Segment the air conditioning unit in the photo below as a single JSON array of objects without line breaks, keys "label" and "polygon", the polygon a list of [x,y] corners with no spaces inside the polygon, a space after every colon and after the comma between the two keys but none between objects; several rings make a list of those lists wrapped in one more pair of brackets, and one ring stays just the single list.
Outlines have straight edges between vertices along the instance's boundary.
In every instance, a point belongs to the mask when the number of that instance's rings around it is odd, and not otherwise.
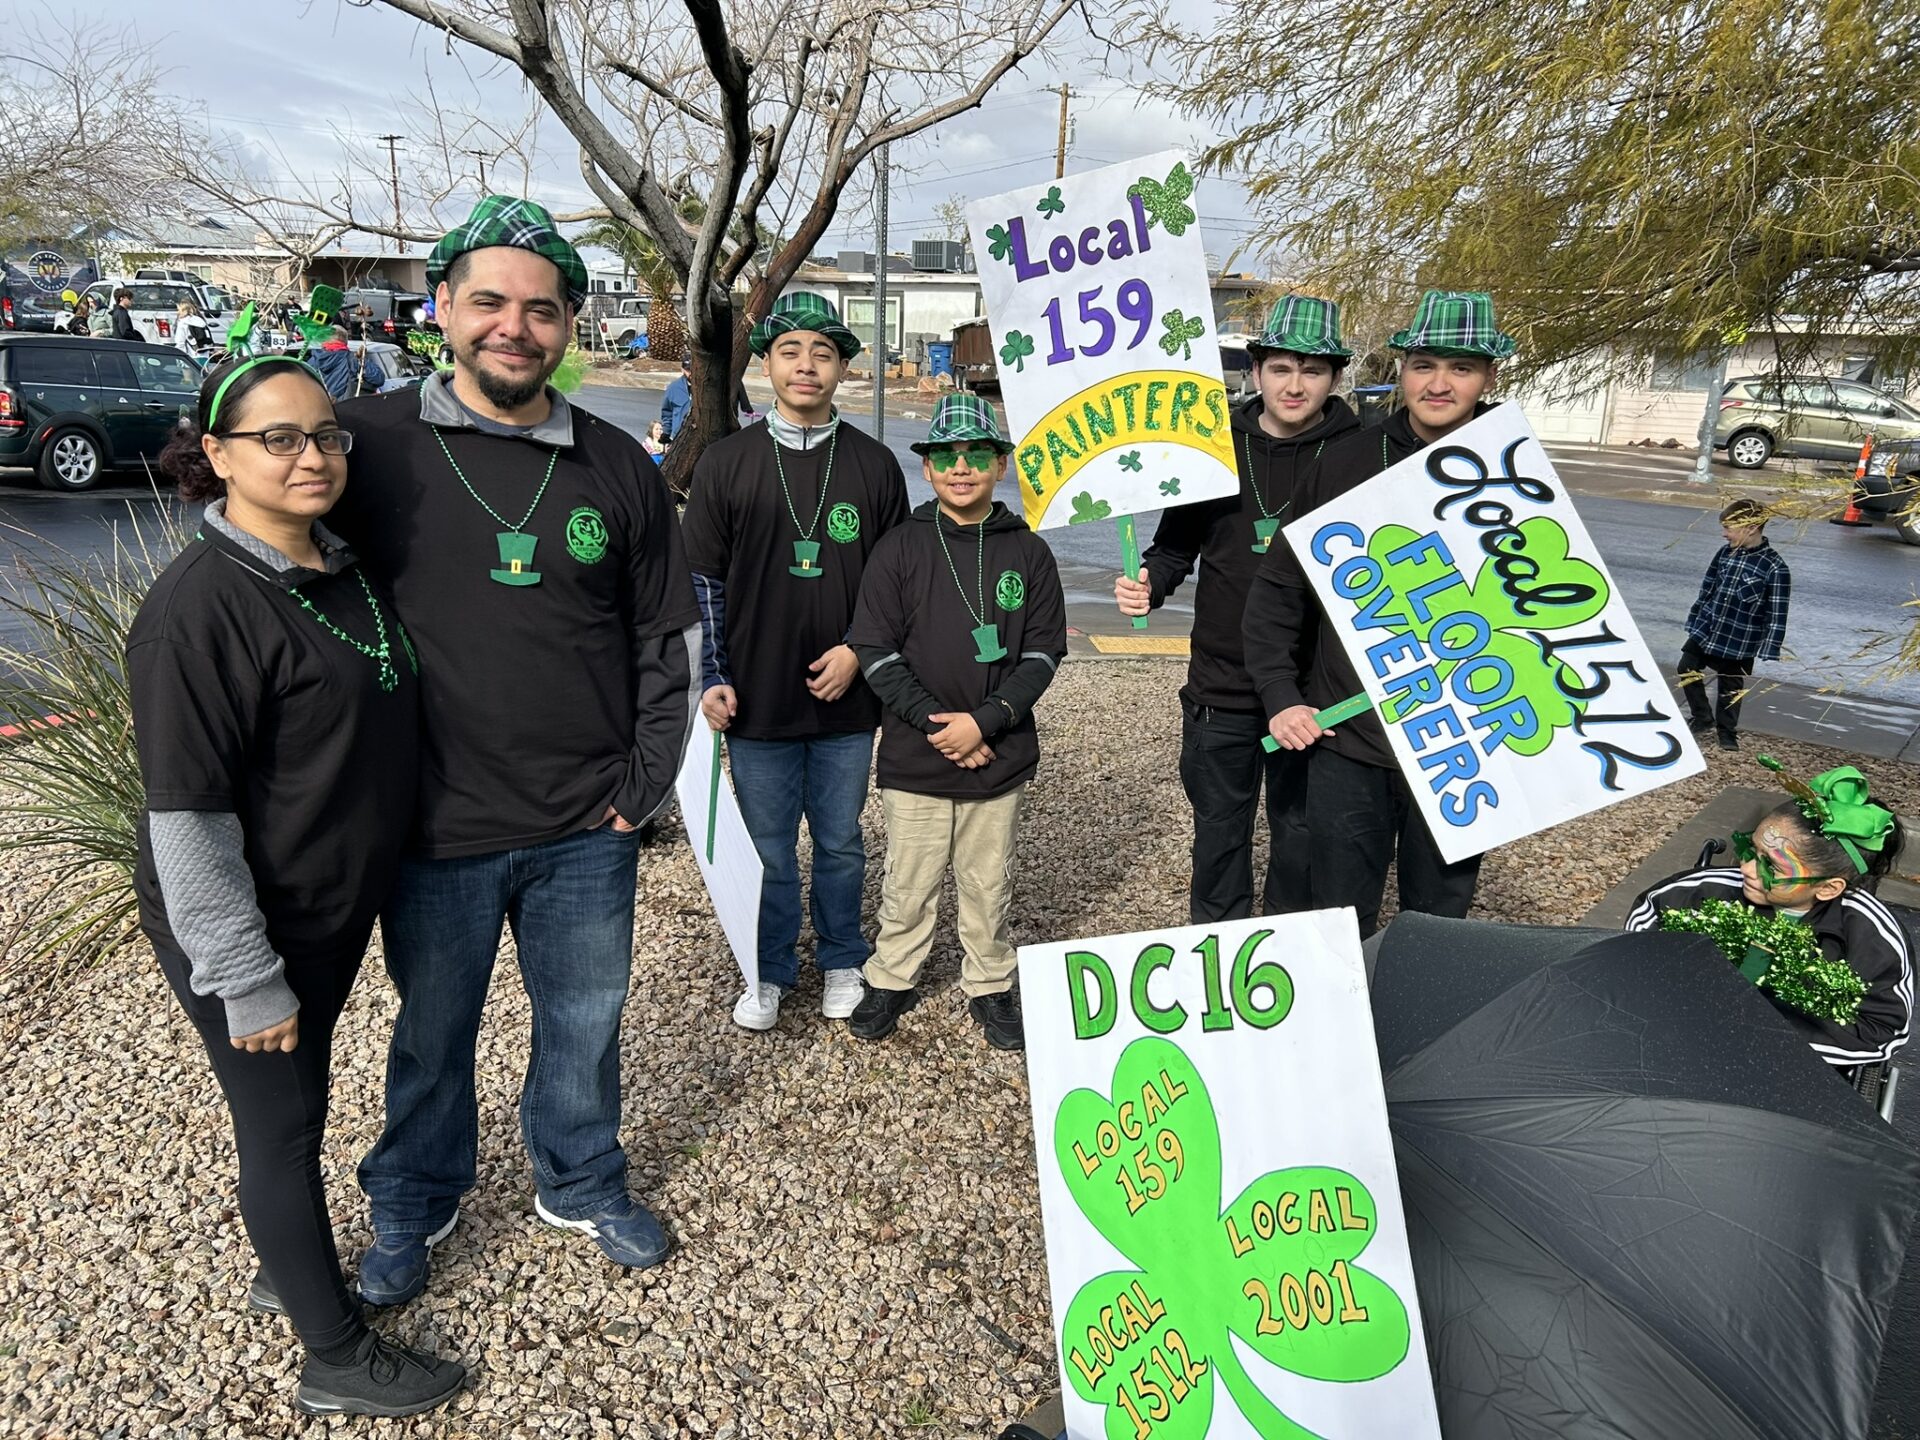
[{"label": "air conditioning unit", "polygon": [[966,269],[966,244],[962,241],[947,239],[916,239],[912,245],[912,263],[915,270],[934,272],[960,272]]},{"label": "air conditioning unit", "polygon": [[872,273],[874,269],[874,256],[872,252],[861,250],[843,250],[838,252],[836,268],[849,274],[860,273]]}]

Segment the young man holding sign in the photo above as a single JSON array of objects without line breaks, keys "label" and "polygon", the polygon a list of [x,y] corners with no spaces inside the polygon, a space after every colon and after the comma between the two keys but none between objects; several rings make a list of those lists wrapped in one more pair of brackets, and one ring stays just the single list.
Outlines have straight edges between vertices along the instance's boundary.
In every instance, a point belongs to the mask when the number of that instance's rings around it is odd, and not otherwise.
[{"label": "young man holding sign", "polygon": [[[1307,780],[1306,823],[1313,859],[1310,889],[1315,908],[1354,907],[1363,937],[1376,930],[1387,870],[1397,855],[1400,909],[1458,918],[1467,915],[1477,879],[1479,856],[1447,864],[1419,814],[1378,717],[1369,708],[1336,723],[1324,712],[1365,691],[1290,545],[1271,546],[1250,589],[1243,628],[1247,665],[1268,717],[1270,736],[1287,752],[1319,748]],[[1491,297],[1483,293],[1427,291],[1409,328],[1395,334],[1389,344],[1403,352],[1400,380],[1404,403],[1381,429],[1355,429],[1329,443],[1295,498],[1295,516],[1307,514],[1447,436],[1487,410],[1498,361],[1514,353],[1515,341],[1497,329]],[[1310,664],[1299,664],[1303,642],[1311,647]]]},{"label": "young man holding sign", "polygon": [[801,923],[798,828],[804,811],[813,844],[811,907],[826,1017],[845,1019],[863,995],[859,968],[869,953],[859,926],[866,856],[860,827],[879,705],[862,681],[846,638],[865,567],[879,539],[908,514],[904,475],[888,449],[841,420],[831,400],[860,344],[826,299],[803,291],[782,298],[751,331],[750,349],[764,359],[777,399],[767,419],[707,448],[696,466],[683,528],[704,626],[702,711],[713,731],[726,731],[739,809],[765,868],[757,935],[760,982],[734,1008],[734,1021],[752,1030],[769,1030],[798,974],[796,943]]},{"label": "young man holding sign", "polygon": [[1301,513],[1293,503],[1304,472],[1334,439],[1358,427],[1357,417],[1330,393],[1351,353],[1341,342],[1337,304],[1292,293],[1275,302],[1260,340],[1249,344],[1259,393],[1232,411],[1231,434],[1240,482],[1239,495],[1166,509],[1138,578],[1118,577],[1114,596],[1123,615],[1143,616],[1161,605],[1199,565],[1188,680],[1181,693],[1183,716],[1180,774],[1194,814],[1189,920],[1197,925],[1255,914],[1251,851],[1255,815],[1264,782],[1271,851],[1258,914],[1274,914],[1309,908],[1305,750],[1262,751],[1257,742],[1267,731],[1267,716],[1243,656],[1242,619],[1260,559],[1278,545],[1277,529]]}]

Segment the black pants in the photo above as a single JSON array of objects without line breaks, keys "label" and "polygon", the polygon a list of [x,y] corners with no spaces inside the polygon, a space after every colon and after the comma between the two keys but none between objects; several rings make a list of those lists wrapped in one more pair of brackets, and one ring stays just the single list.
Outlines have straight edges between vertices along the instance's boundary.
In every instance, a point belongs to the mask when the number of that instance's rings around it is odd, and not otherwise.
[{"label": "black pants", "polygon": [[1259,744],[1268,729],[1262,714],[1197,706],[1182,699],[1183,727],[1180,773],[1194,816],[1189,920],[1194,924],[1244,918],[1253,914],[1252,837],[1263,784],[1271,848],[1259,914],[1278,914],[1309,908],[1306,790],[1307,752],[1282,751],[1269,755]]},{"label": "black pants", "polygon": [[1311,890],[1315,908],[1353,907],[1363,939],[1376,931],[1388,866],[1397,857],[1400,910],[1463,919],[1471,906],[1481,857],[1450,864],[1443,859],[1399,771],[1359,762],[1317,746],[1307,783],[1307,822],[1313,855]]},{"label": "black pants", "polygon": [[327,1111],[333,1031],[358,971],[365,945],[332,963],[288,964],[285,978],[300,1004],[297,1043],[293,1052],[250,1053],[230,1045],[224,1005],[217,997],[197,995],[190,989],[188,959],[174,944],[150,934],[162,970],[201,1037],[232,1116],[239,1162],[239,1208],[252,1245],[293,1326],[308,1349],[327,1349],[355,1339],[366,1327],[343,1279],[323,1187],[320,1160]]},{"label": "black pants", "polygon": [[[1722,739],[1733,739],[1737,734],[1739,714],[1750,680],[1754,660],[1709,656],[1694,640],[1688,639],[1679,661],[1679,688],[1688,705],[1694,729],[1703,731],[1711,724]],[[1717,673],[1716,703],[1710,713],[1705,693],[1707,669]]]}]

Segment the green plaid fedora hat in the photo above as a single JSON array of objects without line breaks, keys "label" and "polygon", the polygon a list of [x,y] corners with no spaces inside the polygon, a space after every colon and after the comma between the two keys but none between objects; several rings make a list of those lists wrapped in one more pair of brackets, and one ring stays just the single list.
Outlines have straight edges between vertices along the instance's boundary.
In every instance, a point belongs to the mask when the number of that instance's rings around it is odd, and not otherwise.
[{"label": "green plaid fedora hat", "polygon": [[465,222],[441,238],[429,256],[425,272],[428,285],[438,285],[457,256],[478,249],[502,246],[529,250],[553,262],[564,277],[569,301],[576,309],[583,303],[588,287],[588,275],[577,249],[559,233],[550,213],[543,206],[528,200],[496,195],[481,198]]},{"label": "green plaid fedora hat", "polygon": [[1003,437],[992,403],[973,393],[961,391],[942,396],[936,404],[926,441],[908,445],[915,454],[926,455],[932,448],[979,443],[990,443],[1000,455],[1009,453],[1016,447]]},{"label": "green plaid fedora hat", "polygon": [[1264,331],[1248,342],[1249,349],[1346,359],[1353,353],[1343,343],[1339,329],[1340,311],[1338,303],[1300,294],[1286,294],[1274,303],[1268,315]]},{"label": "green plaid fedora hat", "polygon": [[850,359],[860,353],[863,344],[844,323],[835,307],[825,297],[813,292],[799,291],[780,297],[769,314],[754,325],[749,336],[749,345],[753,354],[764,357],[778,336],[792,331],[809,331],[823,335],[832,342],[845,358]]},{"label": "green plaid fedora hat", "polygon": [[1392,335],[1389,346],[1400,351],[1422,351],[1446,357],[1472,357],[1501,360],[1513,354],[1518,344],[1513,337],[1498,331],[1492,297],[1484,292],[1460,292],[1429,290],[1423,294],[1411,326]]}]

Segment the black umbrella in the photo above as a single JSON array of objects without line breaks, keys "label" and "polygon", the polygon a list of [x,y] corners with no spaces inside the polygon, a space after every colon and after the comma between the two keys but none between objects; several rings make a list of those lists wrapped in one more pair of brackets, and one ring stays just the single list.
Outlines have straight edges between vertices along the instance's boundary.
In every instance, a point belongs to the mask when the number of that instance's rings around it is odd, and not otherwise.
[{"label": "black umbrella", "polygon": [[1890,1303],[1920,1198],[1920,1158],[1812,1053],[1753,986],[1701,937],[1527,929],[1402,915],[1378,948],[1371,995],[1416,1277],[1444,1432],[1452,1440],[1669,1440],[1832,1440],[1865,1435]]}]

